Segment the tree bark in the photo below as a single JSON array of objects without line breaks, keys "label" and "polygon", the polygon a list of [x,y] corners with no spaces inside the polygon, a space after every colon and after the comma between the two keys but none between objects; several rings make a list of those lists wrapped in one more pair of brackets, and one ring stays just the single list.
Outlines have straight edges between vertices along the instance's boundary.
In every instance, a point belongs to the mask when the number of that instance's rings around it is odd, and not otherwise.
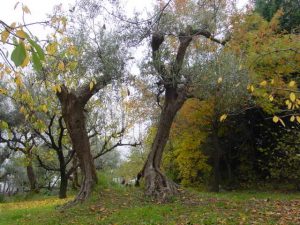
[{"label": "tree bark", "polygon": [[219,192],[220,190],[219,185],[220,187],[220,164],[221,152],[219,142],[219,140],[216,132],[214,131],[212,135],[213,135],[213,139],[212,137],[213,143],[213,148],[214,146],[213,155],[213,180],[212,184],[211,191],[215,192]]},{"label": "tree bark", "polygon": [[81,188],[74,202],[81,202],[87,199],[91,193],[93,187],[97,182],[96,170],[94,163],[93,158],[90,151],[90,145],[85,123],[84,108],[86,102],[82,102],[79,97],[77,97],[75,93],[69,92],[63,87],[61,96],[59,96],[62,106],[62,114],[69,134],[71,139],[73,149],[74,149],[79,160],[80,167],[83,175],[83,179],[82,181]]},{"label": "tree bark", "polygon": [[60,150],[57,150],[58,160],[59,158],[60,172],[60,183],[59,198],[62,199],[67,197],[68,178],[68,176],[66,170],[66,166],[65,159],[63,154],[62,149],[58,149]]},{"label": "tree bark", "polygon": [[61,179],[60,183],[59,198],[62,199],[63,199],[67,197],[67,191],[68,183],[68,179],[65,173],[63,173],[65,174],[61,173]]},{"label": "tree bark", "polygon": [[139,173],[138,178],[145,177],[146,190],[145,192],[147,196],[152,196],[161,200],[163,200],[170,196],[175,195],[178,191],[178,185],[169,179],[161,172],[160,167],[164,149],[168,140],[171,127],[173,121],[178,111],[182,106],[186,99],[184,93],[178,92],[177,88],[171,86],[166,88],[166,92],[164,104],[163,108],[161,112],[160,119],[158,125],[158,129],[153,143],[149,154],[142,171]]},{"label": "tree bark", "polygon": [[75,168],[73,173],[72,174],[72,187],[75,191],[76,190],[80,187],[79,181],[78,168],[76,168],[78,161],[77,163],[78,159],[77,161],[77,156],[74,156],[73,161],[72,159],[72,164],[74,168]]},{"label": "tree bark", "polygon": [[28,180],[29,182],[30,187],[30,191],[34,192],[38,192],[38,190],[36,178],[33,167],[31,162],[29,162],[29,163],[26,167]]}]

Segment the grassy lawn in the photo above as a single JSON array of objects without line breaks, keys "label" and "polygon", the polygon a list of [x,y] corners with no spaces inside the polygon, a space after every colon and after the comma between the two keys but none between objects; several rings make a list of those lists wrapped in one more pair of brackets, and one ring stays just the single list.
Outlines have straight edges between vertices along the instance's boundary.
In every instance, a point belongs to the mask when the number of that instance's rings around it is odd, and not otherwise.
[{"label": "grassy lawn", "polygon": [[93,195],[91,199],[85,203],[64,211],[56,210],[57,206],[61,205],[70,200],[59,200],[55,197],[40,197],[23,201],[4,203],[0,203],[0,225],[44,225],[75,224],[79,225],[100,224],[138,225],[147,224],[165,224],[169,225],[174,224],[261,224],[300,224],[300,194],[292,194],[253,192],[230,192],[215,194],[204,192],[199,192],[192,190],[186,190],[177,197],[166,203],[155,202],[150,199],[144,197],[142,190],[134,187],[121,187],[106,185],[102,186]]}]

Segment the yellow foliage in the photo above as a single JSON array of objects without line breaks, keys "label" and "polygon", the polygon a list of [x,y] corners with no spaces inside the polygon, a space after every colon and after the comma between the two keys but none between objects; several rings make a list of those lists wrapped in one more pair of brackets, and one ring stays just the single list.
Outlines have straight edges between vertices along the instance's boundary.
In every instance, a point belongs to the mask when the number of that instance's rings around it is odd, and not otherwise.
[{"label": "yellow foliage", "polygon": [[290,95],[290,99],[293,103],[294,101],[295,103],[296,97],[295,93],[291,92]]},{"label": "yellow foliage", "polygon": [[289,83],[289,87],[294,87],[296,83],[295,81],[290,81]]},{"label": "yellow foliage", "polygon": [[220,122],[222,122],[226,120],[227,116],[227,114],[223,114],[220,118]]},{"label": "yellow foliage", "polygon": [[207,125],[209,126],[210,122],[206,120],[206,115],[212,114],[212,102],[202,102],[196,99],[188,99],[181,109],[178,114],[175,121],[172,126],[170,137],[170,144],[172,151],[167,152],[164,157],[164,164],[176,164],[176,166],[179,170],[179,177],[184,185],[188,184],[198,178],[198,173],[208,174],[210,167],[206,162],[207,158],[203,153],[200,148],[201,144],[205,141],[208,133],[203,131],[198,127]]},{"label": "yellow foliage", "polygon": [[54,55],[57,51],[58,44],[55,42],[51,43],[46,47],[47,54],[48,53],[50,55]]},{"label": "yellow foliage", "polygon": [[279,117],[275,116],[273,118],[273,122],[276,123],[279,121]]},{"label": "yellow foliage", "polygon": [[3,43],[7,43],[6,42],[8,38],[10,33],[6,30],[5,30],[1,32],[1,40]]},{"label": "yellow foliage", "polygon": [[30,58],[28,53],[26,51],[26,56],[22,64],[21,65],[22,68],[26,67],[29,63],[30,62]]},{"label": "yellow foliage", "polygon": [[261,82],[260,85],[261,86],[266,86],[267,85],[267,81],[265,80]]},{"label": "yellow foliage", "polygon": [[94,82],[92,80],[89,85],[90,90],[92,90],[94,86]]},{"label": "yellow foliage", "polygon": [[21,30],[17,30],[16,33],[16,34],[19,38],[24,39],[28,36],[27,35],[24,31],[20,29]]},{"label": "yellow foliage", "polygon": [[65,70],[65,66],[63,62],[64,61],[60,61],[58,64],[58,70],[63,71]]}]

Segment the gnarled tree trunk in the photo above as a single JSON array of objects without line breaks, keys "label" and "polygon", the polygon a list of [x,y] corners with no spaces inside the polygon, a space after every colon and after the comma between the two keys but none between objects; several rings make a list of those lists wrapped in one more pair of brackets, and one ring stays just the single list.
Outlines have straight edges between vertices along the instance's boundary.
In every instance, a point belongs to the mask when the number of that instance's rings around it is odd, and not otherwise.
[{"label": "gnarled tree trunk", "polygon": [[189,33],[183,34],[179,37],[180,44],[177,51],[177,55],[170,71],[161,59],[160,47],[164,41],[164,36],[160,33],[154,33],[151,42],[153,65],[160,75],[162,84],[165,89],[165,95],[164,104],[161,113],[156,135],[146,162],[142,170],[137,177],[137,185],[140,178],[144,176],[146,185],[146,195],[152,196],[163,200],[164,199],[177,193],[177,185],[172,181],[166,178],[166,177],[160,170],[160,166],[164,149],[168,140],[172,123],[178,111],[182,106],[187,98],[188,90],[188,81],[179,87],[177,80],[181,79],[180,71],[182,67],[183,62],[186,51],[193,37]]},{"label": "gnarled tree trunk", "polygon": [[169,179],[161,172],[160,167],[162,159],[164,149],[168,140],[171,127],[173,121],[175,117],[177,112],[182,106],[185,100],[184,94],[179,92],[176,88],[170,86],[166,88],[166,93],[164,105],[161,114],[157,132],[149,155],[142,171],[139,173],[138,178],[143,177],[145,178],[146,190],[146,195],[152,196],[158,198],[162,200],[177,193],[178,191],[178,185]]},{"label": "gnarled tree trunk", "polygon": [[75,93],[67,91],[63,86],[62,93],[59,98],[61,102],[62,106],[62,114],[68,131],[71,139],[73,149],[74,149],[79,160],[80,167],[83,175],[83,179],[80,190],[74,202],[81,202],[87,199],[91,193],[93,187],[97,182],[97,178],[96,171],[92,155],[91,156],[90,145],[89,140],[85,124],[84,107],[86,103],[79,97]]}]

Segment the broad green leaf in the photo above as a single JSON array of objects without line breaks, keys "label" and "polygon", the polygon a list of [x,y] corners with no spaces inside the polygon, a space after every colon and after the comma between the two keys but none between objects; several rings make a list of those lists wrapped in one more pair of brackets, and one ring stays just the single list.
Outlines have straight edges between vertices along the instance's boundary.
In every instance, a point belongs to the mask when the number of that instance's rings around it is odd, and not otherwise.
[{"label": "broad green leaf", "polygon": [[16,67],[20,66],[24,61],[26,57],[26,53],[25,46],[23,42],[20,42],[15,48],[12,53],[11,56],[11,60],[15,63]]},{"label": "broad green leaf", "polygon": [[39,72],[39,70],[40,72],[42,68],[42,64],[40,59],[38,55],[33,49],[32,47],[32,56],[33,66],[35,70]]},{"label": "broad green leaf", "polygon": [[28,39],[29,43],[33,46],[37,53],[40,59],[40,60],[44,60],[45,58],[44,52],[42,48],[37,43],[31,39]]}]

